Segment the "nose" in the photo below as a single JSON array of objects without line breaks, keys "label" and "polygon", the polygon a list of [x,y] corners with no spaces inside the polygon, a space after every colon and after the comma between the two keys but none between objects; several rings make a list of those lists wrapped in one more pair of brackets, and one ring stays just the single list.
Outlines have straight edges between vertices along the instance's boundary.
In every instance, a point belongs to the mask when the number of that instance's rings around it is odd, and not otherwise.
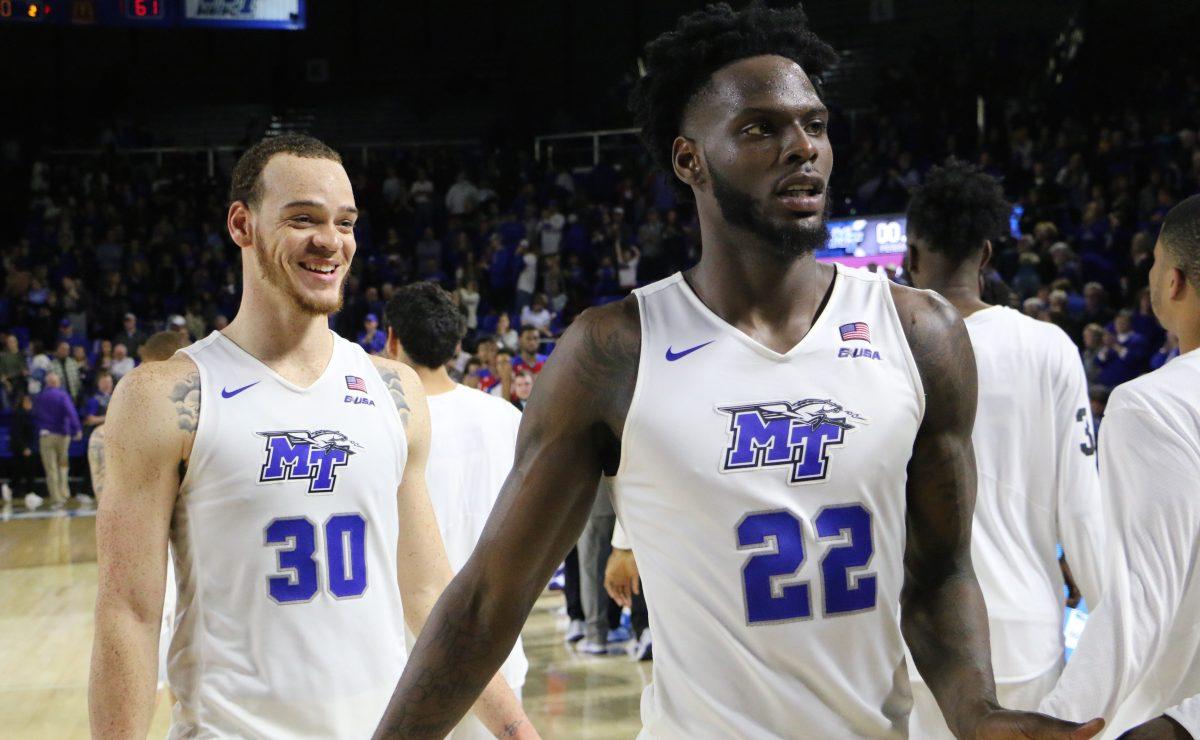
[{"label": "nose", "polygon": [[785,164],[791,164],[809,162],[815,162],[819,151],[812,138],[805,132],[802,124],[795,122],[792,126],[788,127],[782,154]]},{"label": "nose", "polygon": [[315,230],[312,240],[312,244],[317,247],[331,253],[335,253],[341,250],[343,243],[343,238],[340,232],[331,224],[327,224]]}]

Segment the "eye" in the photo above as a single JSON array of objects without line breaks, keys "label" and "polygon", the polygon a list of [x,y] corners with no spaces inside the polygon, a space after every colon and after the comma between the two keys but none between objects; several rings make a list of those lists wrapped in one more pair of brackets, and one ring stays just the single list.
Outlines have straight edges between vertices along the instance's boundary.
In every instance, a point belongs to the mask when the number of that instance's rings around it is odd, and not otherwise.
[{"label": "eye", "polygon": [[827,125],[825,121],[819,120],[813,120],[805,128],[807,134],[814,136],[819,136],[825,133]]},{"label": "eye", "polygon": [[756,122],[745,126],[742,130],[743,134],[751,136],[764,136],[770,134],[770,125],[764,122]]},{"label": "eye", "polygon": [[313,222],[310,216],[304,215],[292,216],[291,221],[302,224],[310,224]]}]

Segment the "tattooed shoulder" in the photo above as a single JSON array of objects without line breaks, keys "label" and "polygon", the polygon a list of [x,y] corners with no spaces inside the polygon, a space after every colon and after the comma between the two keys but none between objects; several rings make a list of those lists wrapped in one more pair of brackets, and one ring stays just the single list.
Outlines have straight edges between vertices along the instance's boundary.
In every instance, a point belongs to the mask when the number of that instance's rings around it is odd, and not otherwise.
[{"label": "tattooed shoulder", "polygon": [[200,377],[198,372],[192,371],[184,378],[175,384],[171,392],[171,399],[174,404],[179,428],[186,432],[194,433],[198,426],[200,407]]},{"label": "tattooed shoulder", "polygon": [[407,430],[411,409],[407,402],[402,380],[398,372],[390,368],[381,366],[377,369],[399,413],[403,426]]}]

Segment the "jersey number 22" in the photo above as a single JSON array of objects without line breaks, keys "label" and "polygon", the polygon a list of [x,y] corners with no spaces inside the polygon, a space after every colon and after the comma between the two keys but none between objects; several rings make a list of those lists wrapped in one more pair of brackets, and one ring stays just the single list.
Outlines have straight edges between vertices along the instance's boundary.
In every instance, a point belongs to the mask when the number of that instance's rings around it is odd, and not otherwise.
[{"label": "jersey number 22", "polygon": [[[749,624],[768,623],[810,618],[812,614],[810,584],[807,580],[783,584],[782,579],[794,579],[805,562],[806,554],[801,520],[791,511],[783,509],[746,515],[737,526],[738,549],[762,549],[769,546],[772,551],[753,555],[747,559],[742,571],[747,617]],[[818,541],[841,539],[846,543],[829,548],[820,563],[823,588],[823,616],[831,616],[868,610],[875,606],[877,578],[873,573],[862,572],[873,556],[871,512],[859,504],[824,507],[813,520]]]}]

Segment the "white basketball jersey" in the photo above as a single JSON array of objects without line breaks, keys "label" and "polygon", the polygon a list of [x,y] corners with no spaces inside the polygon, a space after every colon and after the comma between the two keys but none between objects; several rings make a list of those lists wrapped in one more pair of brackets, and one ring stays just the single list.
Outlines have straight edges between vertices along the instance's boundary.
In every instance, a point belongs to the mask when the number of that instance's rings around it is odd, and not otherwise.
[{"label": "white basketball jersey", "polygon": [[636,388],[623,433],[621,462],[615,482],[615,506],[639,561],[654,631],[653,680],[642,699],[643,738],[904,738],[911,701],[899,621],[906,519],[906,469],[924,410],[923,389],[885,277],[838,267],[830,298],[808,334],[785,355],[769,350],[718,317],[700,301],[679,274],[636,291],[643,333]]},{"label": "white basketball jersey", "polygon": [[[517,433],[522,415],[511,403],[474,389],[460,385],[450,392],[427,396],[431,423],[430,446],[426,477],[429,493],[451,567],[456,573],[463,567],[473,551],[514,461]],[[519,635],[514,649],[499,671],[513,689],[523,686],[528,666]]]},{"label": "white basketball jersey", "polygon": [[402,612],[395,567],[398,530],[396,494],[407,457],[406,437],[396,408],[374,365],[360,347],[335,336],[333,354],[322,376],[307,389],[290,383],[218,332],[184,349],[200,370],[201,396],[198,430],[173,517],[172,531],[179,595],[169,666],[170,685],[178,697],[170,737],[369,737],[385,708],[405,661]]}]

